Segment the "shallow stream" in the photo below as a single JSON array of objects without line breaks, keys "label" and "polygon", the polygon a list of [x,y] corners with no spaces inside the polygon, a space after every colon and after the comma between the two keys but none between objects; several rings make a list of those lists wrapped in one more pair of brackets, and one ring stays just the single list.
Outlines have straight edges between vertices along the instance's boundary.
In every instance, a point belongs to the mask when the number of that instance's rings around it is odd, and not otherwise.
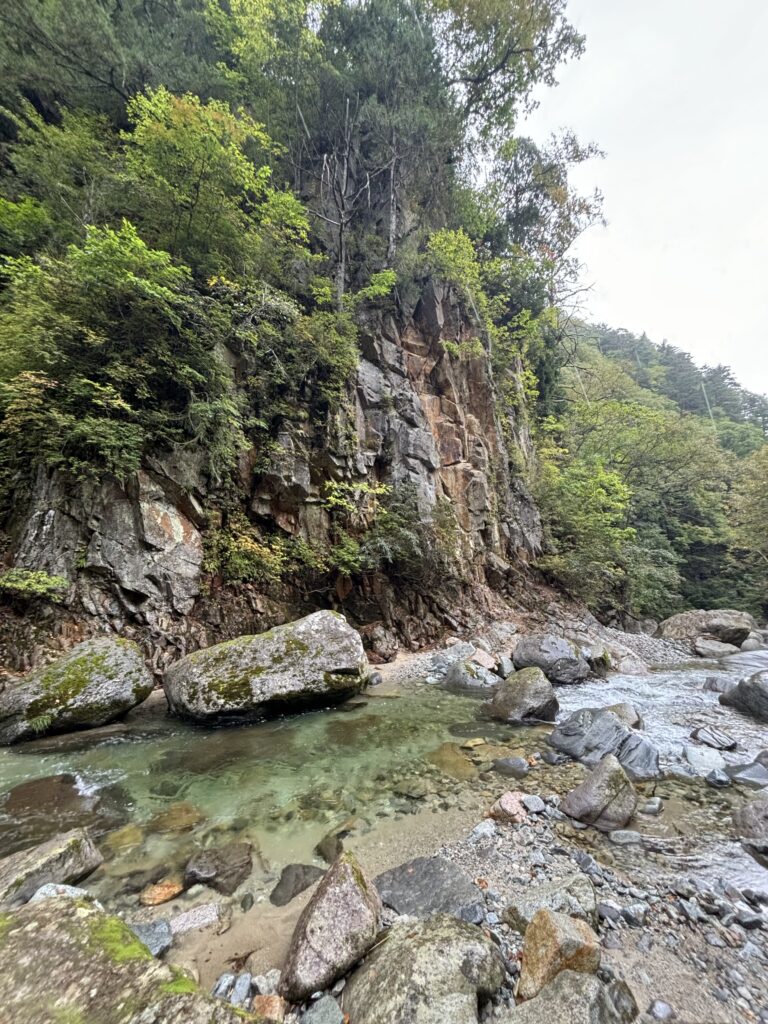
[{"label": "shallow stream", "polygon": [[[105,899],[129,899],[148,880],[181,867],[196,848],[242,837],[253,843],[265,886],[286,863],[316,861],[314,845],[331,831],[369,832],[394,819],[402,822],[402,861],[408,858],[407,834],[409,814],[478,806],[478,800],[511,786],[535,793],[563,792],[582,778],[586,770],[575,764],[557,767],[538,762],[520,783],[487,773],[493,759],[511,754],[529,757],[547,750],[547,727],[515,729],[488,721],[479,699],[452,693],[416,680],[397,688],[378,687],[337,708],[248,726],[201,730],[167,716],[160,693],[118,725],[90,733],[47,739],[0,751],[0,856],[82,823],[93,829],[108,860],[87,886]],[[739,740],[739,750],[724,755],[728,762],[747,762],[768,744],[768,728],[720,704],[715,693],[702,690],[706,677],[728,669],[700,666],[654,672],[646,676],[615,676],[557,690],[563,716],[578,708],[630,701],[643,713],[646,734],[660,748],[666,779],[641,788],[664,798],[665,810],[658,818],[639,815],[635,827],[647,836],[646,845],[619,848],[592,831],[569,831],[568,837],[621,867],[634,868],[642,858],[647,869],[718,876],[768,890],[768,873],[748,856],[730,834],[730,809],[755,793],[735,786],[716,791],[694,775],[682,754],[693,727],[714,724]],[[487,742],[470,751],[460,745],[479,736]]]}]

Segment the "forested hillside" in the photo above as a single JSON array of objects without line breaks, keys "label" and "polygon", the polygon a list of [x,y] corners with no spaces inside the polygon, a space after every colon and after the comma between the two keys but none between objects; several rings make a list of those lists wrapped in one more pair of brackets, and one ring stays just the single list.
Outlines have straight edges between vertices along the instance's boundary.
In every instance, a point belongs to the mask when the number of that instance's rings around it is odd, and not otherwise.
[{"label": "forested hillside", "polygon": [[[341,600],[378,575],[421,590],[488,577],[488,553],[496,576],[539,555],[543,571],[603,615],[659,616],[693,603],[766,609],[766,401],[739,389],[723,367],[699,372],[681,352],[618,332],[575,327],[560,309],[580,270],[568,251],[580,233],[601,218],[601,196],[578,196],[568,184],[568,169],[598,152],[567,133],[540,147],[517,131],[535,86],[554,83],[559,64],[580,54],[584,41],[566,20],[564,0],[374,0],[309,3],[304,0],[43,0],[6,0],[0,11],[2,174],[0,178],[0,488],[8,564],[0,585],[14,602],[47,595],[93,614],[150,621],[148,607],[185,615],[211,588],[293,586],[307,603]],[[532,494],[546,522],[544,547]]]},{"label": "forested hillside", "polygon": [[666,343],[656,346],[647,338],[602,326],[576,331],[554,396],[540,421],[541,501],[555,553],[545,556],[540,565],[598,610],[609,615],[612,609],[638,618],[665,616],[684,607],[739,606],[763,616],[768,608],[768,519],[768,398],[742,389],[726,366],[697,368],[689,356]]}]

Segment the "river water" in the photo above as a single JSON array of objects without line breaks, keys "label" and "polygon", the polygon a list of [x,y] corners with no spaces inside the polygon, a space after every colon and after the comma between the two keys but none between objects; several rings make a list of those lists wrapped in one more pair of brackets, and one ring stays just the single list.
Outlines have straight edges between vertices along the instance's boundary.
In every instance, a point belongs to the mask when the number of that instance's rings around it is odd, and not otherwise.
[{"label": "river water", "polygon": [[[480,701],[417,680],[396,688],[378,687],[337,708],[242,727],[199,729],[167,716],[160,693],[120,725],[84,734],[47,739],[0,750],[0,856],[79,824],[89,825],[99,840],[108,862],[87,885],[104,898],[127,899],[147,879],[181,866],[196,848],[243,837],[255,845],[267,882],[285,863],[313,860],[315,844],[332,829],[373,831],[393,819],[401,821],[406,860],[408,815],[427,809],[435,813],[459,805],[465,795],[483,796],[512,786],[536,793],[562,792],[585,775],[582,766],[551,767],[539,762],[520,784],[485,773],[491,760],[508,752],[528,757],[547,750],[547,727],[515,729],[487,721]],[[665,812],[658,818],[640,815],[635,827],[648,838],[643,846],[618,848],[592,830],[569,835],[606,860],[635,871],[641,859],[646,870],[693,874],[708,879],[721,876],[768,891],[768,873],[743,851],[730,832],[730,810],[755,794],[738,786],[716,791],[693,772],[682,754],[693,727],[714,724],[739,740],[739,751],[723,755],[732,763],[751,761],[768,743],[768,728],[718,702],[716,693],[702,690],[706,677],[721,672],[745,675],[744,664],[686,667],[638,676],[613,676],[558,690],[562,717],[575,709],[631,701],[644,717],[646,734],[660,749],[666,779],[642,788],[665,799]],[[750,672],[768,666],[768,652],[751,656]],[[470,753],[460,747],[467,739],[483,737],[487,742]]]}]

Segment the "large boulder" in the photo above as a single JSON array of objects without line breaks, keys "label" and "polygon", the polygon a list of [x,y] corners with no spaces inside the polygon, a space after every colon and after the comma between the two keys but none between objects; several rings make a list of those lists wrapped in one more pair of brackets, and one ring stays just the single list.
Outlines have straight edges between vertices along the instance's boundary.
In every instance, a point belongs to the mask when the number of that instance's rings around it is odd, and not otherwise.
[{"label": "large boulder", "polygon": [[523,935],[539,909],[545,909],[584,921],[594,928],[597,924],[597,904],[594,886],[588,877],[581,871],[567,878],[539,885],[531,884],[522,888],[504,912],[504,921]]},{"label": "large boulder", "polygon": [[437,914],[427,920],[419,922],[397,922],[387,934],[386,940],[378,946],[349,980],[344,992],[344,1009],[355,1024],[478,1024],[478,999],[487,999],[501,987],[505,976],[502,960],[494,944],[476,927],[448,915]]},{"label": "large boulder", "polygon": [[477,908],[483,904],[482,896],[472,879],[453,863],[440,857],[419,857],[400,865],[381,874],[374,881],[384,904],[398,914],[423,918],[437,912],[447,913],[470,920],[477,915]]},{"label": "large boulder", "polygon": [[749,802],[733,813],[733,821],[736,831],[745,847],[759,862],[768,868],[768,797],[761,797]]},{"label": "large boulder", "polygon": [[525,932],[522,958],[521,973],[518,993],[524,999],[531,999],[561,972],[567,970],[590,974],[596,973],[600,966],[600,942],[598,936],[584,921],[542,908],[536,914]]},{"label": "large boulder", "polygon": [[341,615],[330,611],[319,611],[296,621],[274,628],[262,634],[242,636],[187,655],[169,668],[164,677],[164,687],[170,707],[177,714],[200,721],[212,721],[217,719],[258,717],[271,710],[285,710],[313,703],[338,701],[359,691],[367,681],[369,668],[360,636]]},{"label": "large boulder", "polygon": [[739,652],[740,647],[734,644],[726,643],[710,637],[701,636],[694,639],[693,644],[694,652],[701,657],[711,659],[718,659],[725,656],[734,654]]},{"label": "large boulder", "polygon": [[0,906],[15,907],[27,902],[40,887],[49,883],[69,884],[81,880],[102,864],[103,858],[85,830],[75,829],[54,838],[38,846],[19,852],[0,860]]},{"label": "large boulder", "polygon": [[120,717],[147,698],[153,687],[153,682],[137,643],[110,636],[83,641],[57,660],[38,669],[20,683],[9,683],[0,695],[0,746],[42,735],[102,726]]},{"label": "large boulder", "polygon": [[720,695],[719,700],[721,704],[734,707],[762,721],[768,722],[768,671],[761,671],[738,683],[735,687]]},{"label": "large boulder", "polygon": [[597,765],[584,782],[568,793],[560,806],[562,811],[571,817],[606,831],[621,829],[632,819],[637,807],[637,793],[616,757],[610,754]]},{"label": "large boulder", "polygon": [[692,640],[703,635],[708,635],[724,643],[739,645],[747,638],[756,625],[755,621],[751,615],[745,612],[729,609],[700,610],[679,613],[661,622],[658,631],[660,637],[673,640]]},{"label": "large boulder", "polygon": [[448,669],[445,676],[443,685],[448,689],[462,693],[489,692],[499,686],[502,680],[495,672],[471,659],[454,661]]},{"label": "large boulder", "polygon": [[489,713],[492,718],[512,724],[534,721],[554,721],[560,707],[551,684],[540,668],[530,667],[509,674],[496,692],[489,706]]},{"label": "large boulder", "polygon": [[324,876],[300,917],[294,931],[281,979],[281,994],[294,1002],[302,1002],[313,992],[327,988],[363,957],[374,943],[381,924],[382,903],[377,890],[368,879],[351,853],[343,852]]},{"label": "large boulder", "polygon": [[573,713],[550,734],[548,741],[552,746],[591,767],[595,765],[609,754],[613,754],[632,779],[639,781],[658,778],[660,774],[658,750],[652,742],[628,726],[624,719],[627,711],[617,712],[608,708],[583,708]]},{"label": "large boulder", "polygon": [[577,649],[566,639],[552,635],[523,637],[513,652],[513,661],[516,669],[539,667],[551,682],[563,684],[579,683],[590,674],[590,667],[587,661]]},{"label": "large boulder", "polygon": [[239,1014],[225,1002],[208,997],[181,969],[159,962],[121,919],[106,914],[94,904],[59,896],[29,905],[2,917],[2,952],[0,974],[0,1018],[25,1024],[59,1024],[66,1021],[99,1024],[235,1024],[257,1020],[249,1014]]},{"label": "large boulder", "polygon": [[496,1024],[629,1024],[638,1016],[639,1010],[631,991],[625,982],[618,980],[605,984],[593,975],[566,970],[562,972],[533,999],[515,1008],[494,1017]]}]

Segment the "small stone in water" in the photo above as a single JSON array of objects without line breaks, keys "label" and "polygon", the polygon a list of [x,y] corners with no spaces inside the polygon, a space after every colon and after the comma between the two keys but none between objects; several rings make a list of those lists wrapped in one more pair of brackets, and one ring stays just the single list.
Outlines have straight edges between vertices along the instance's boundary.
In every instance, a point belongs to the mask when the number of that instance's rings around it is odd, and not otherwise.
[{"label": "small stone in water", "polygon": [[185,890],[183,884],[180,880],[172,878],[166,878],[153,885],[147,887],[139,894],[139,901],[141,905],[149,907],[156,906],[169,901],[173,899]]},{"label": "small stone in water", "polygon": [[646,815],[657,815],[661,813],[663,809],[663,800],[659,797],[653,797],[648,799],[640,810],[640,812]]},{"label": "small stone in water", "polygon": [[255,901],[253,894],[249,892],[242,897],[240,905],[243,912],[249,911],[253,906]]}]

